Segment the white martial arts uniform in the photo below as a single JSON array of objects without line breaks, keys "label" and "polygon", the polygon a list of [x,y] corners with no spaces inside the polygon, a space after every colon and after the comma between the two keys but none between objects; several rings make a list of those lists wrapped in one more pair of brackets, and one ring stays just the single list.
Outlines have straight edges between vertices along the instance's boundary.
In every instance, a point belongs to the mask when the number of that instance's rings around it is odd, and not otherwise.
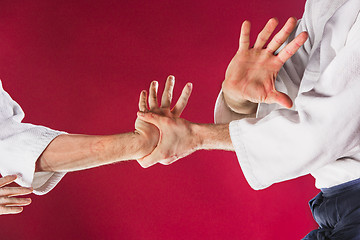
[{"label": "white martial arts uniform", "polygon": [[34,193],[40,195],[47,193],[58,183],[65,174],[66,173],[40,172],[35,173],[35,162],[41,154],[52,140],[57,136],[64,133],[64,132],[55,131],[45,127],[22,123],[21,122],[24,117],[24,113],[21,108],[21,107],[4,91],[0,80],[0,166],[0,172],[2,176],[17,174],[18,178],[16,181],[19,185],[27,187],[33,186],[34,190]]},{"label": "white martial arts uniform", "polygon": [[292,109],[286,109],[276,104],[259,104],[256,118],[235,120],[237,116],[225,104],[222,93],[220,93],[215,106],[215,123],[222,123],[230,122],[230,135],[242,170],[250,186],[255,189],[262,189],[276,183],[311,173],[316,178],[316,188],[327,188],[360,178],[360,23],[360,0],[309,0],[306,4],[303,18],[298,22],[298,26],[289,39],[289,42],[302,31],[308,31],[309,39],[290,60],[288,60],[280,71],[276,80],[276,86],[277,90],[287,93],[295,103]]}]

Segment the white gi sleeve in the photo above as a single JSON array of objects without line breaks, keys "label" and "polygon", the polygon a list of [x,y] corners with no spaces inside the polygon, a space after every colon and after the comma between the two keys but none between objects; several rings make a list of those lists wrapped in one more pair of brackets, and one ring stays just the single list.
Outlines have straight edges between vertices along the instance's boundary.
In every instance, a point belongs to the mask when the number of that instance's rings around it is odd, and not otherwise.
[{"label": "white gi sleeve", "polygon": [[[260,103],[256,119],[244,119],[230,122],[230,135],[242,169],[249,184],[255,189],[263,189],[274,183],[298,177],[319,169],[323,166],[347,155],[359,148],[359,142],[358,138],[360,119],[360,71],[360,55],[357,43],[360,39],[360,23],[359,19],[354,23],[359,10],[359,1],[352,1],[339,0],[335,1],[308,1],[304,15],[296,30],[296,35],[302,31],[308,31],[310,40],[286,63],[279,73],[276,85],[277,89],[288,94],[295,102],[293,109],[284,109],[274,104],[268,105]],[[215,122],[220,123],[229,122],[237,118],[227,107],[220,93],[215,108]],[[344,45],[336,38],[321,39],[328,23],[327,27],[335,29],[334,34],[346,40]],[[331,20],[329,20],[341,7],[343,11]],[[320,48],[322,42],[324,46],[331,46],[335,48]],[[295,36],[293,34],[289,41]]]},{"label": "white gi sleeve", "polygon": [[242,169],[250,185],[255,189],[266,188],[272,184],[307,174],[318,169],[327,164],[345,156],[358,147],[360,143],[359,135],[360,131],[360,52],[358,45],[360,28],[358,20],[356,31],[352,29],[353,36],[326,67],[311,90],[302,93],[295,99],[296,110],[280,109],[273,111],[265,117],[256,119],[244,119],[230,122],[230,135]]},{"label": "white gi sleeve", "polygon": [[32,186],[34,189],[34,193],[40,195],[47,193],[58,183],[65,174],[66,173],[42,172],[35,172],[35,164],[38,158],[53,139],[57,136],[64,133],[41,126],[37,126],[25,123],[21,123],[24,117],[24,113],[21,108],[5,91],[4,91],[0,80],[0,172],[2,176],[11,175],[17,175],[18,177],[16,181],[19,185],[26,187]]}]

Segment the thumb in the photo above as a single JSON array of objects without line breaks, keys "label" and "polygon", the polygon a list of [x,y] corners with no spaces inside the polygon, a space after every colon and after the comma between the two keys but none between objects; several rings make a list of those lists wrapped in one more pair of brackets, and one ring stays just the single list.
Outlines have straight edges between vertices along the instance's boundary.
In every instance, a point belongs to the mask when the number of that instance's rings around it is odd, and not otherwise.
[{"label": "thumb", "polygon": [[160,116],[156,114],[149,112],[139,112],[141,111],[137,112],[137,115],[139,119],[152,124],[156,126],[160,125],[159,124],[159,122]]},{"label": "thumb", "polygon": [[279,92],[275,90],[276,91],[273,91],[267,99],[267,103],[276,103],[287,108],[291,108],[293,104],[293,103],[290,97],[287,95],[281,92]]},{"label": "thumb", "polygon": [[150,154],[142,158],[137,160],[138,162],[143,168],[147,168],[155,164],[159,161],[164,159],[164,155],[160,152],[158,148],[154,148],[156,149]]}]

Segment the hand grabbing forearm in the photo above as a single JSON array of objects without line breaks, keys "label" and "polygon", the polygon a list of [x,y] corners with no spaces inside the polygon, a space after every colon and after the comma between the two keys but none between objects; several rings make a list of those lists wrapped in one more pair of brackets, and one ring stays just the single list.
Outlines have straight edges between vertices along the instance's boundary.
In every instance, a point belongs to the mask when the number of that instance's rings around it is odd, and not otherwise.
[{"label": "hand grabbing forearm", "polygon": [[198,124],[190,122],[184,119],[180,118],[180,114],[184,110],[192,89],[192,85],[188,84],[184,87],[183,91],[178,101],[175,105],[173,109],[170,109],[171,99],[173,89],[174,79],[171,75],[167,80],[160,107],[158,106],[156,98],[157,96],[157,86],[155,82],[150,86],[149,103],[149,109],[146,105],[146,94],[143,95],[143,103],[139,105],[138,119],[156,126],[160,133],[159,140],[156,147],[152,153],[137,161],[144,167],[149,167],[159,162],[163,164],[170,164],[177,160],[186,156],[197,150],[204,149],[214,149],[233,150],[229,134],[228,124],[221,125],[217,124]]},{"label": "hand grabbing forearm", "polygon": [[184,119],[177,117],[162,116],[151,112],[147,113],[139,112],[138,117],[142,120],[155,125],[160,130],[160,137],[158,145],[154,151],[148,156],[143,159],[141,163],[143,167],[148,167],[159,161],[169,164],[194,152],[198,150],[208,150],[213,149],[234,151],[229,134],[229,124],[202,124],[192,123]]},{"label": "hand grabbing forearm", "polygon": [[[139,104],[139,109],[142,113],[149,112],[155,113],[161,116],[165,116],[169,118],[179,118],[186,106],[192,90],[192,84],[188,83],[183,89],[181,95],[176,103],[172,109],[171,107],[173,91],[175,82],[175,78],[173,76],[169,76],[166,82],[163,94],[161,100],[161,106],[158,105],[157,96],[158,83],[155,81],[151,83],[149,91],[149,95],[148,100],[149,106],[147,106],[147,96],[146,91],[142,91],[141,100]],[[172,162],[171,160],[167,159],[158,158],[159,152],[167,151],[165,146],[164,148],[163,139],[164,135],[160,133],[159,140],[157,146],[151,154],[140,159],[138,159],[139,164],[144,167],[148,167],[158,162],[164,164],[168,164]],[[142,120],[141,114],[137,116],[139,121],[151,123],[152,122]],[[171,140],[169,139],[165,141],[171,142]],[[154,126],[153,124],[150,125]]]}]

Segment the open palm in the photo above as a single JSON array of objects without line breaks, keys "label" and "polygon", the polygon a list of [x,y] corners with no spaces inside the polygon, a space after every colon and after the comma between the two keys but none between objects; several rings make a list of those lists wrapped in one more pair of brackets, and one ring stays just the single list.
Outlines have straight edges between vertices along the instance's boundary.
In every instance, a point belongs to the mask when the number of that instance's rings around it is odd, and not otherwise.
[{"label": "open palm", "polygon": [[308,37],[307,33],[303,32],[287,45],[275,56],[275,53],[287,39],[296,26],[296,18],[289,18],[284,26],[273,38],[265,48],[265,45],[278,24],[277,18],[271,18],[264,28],[259,34],[257,38],[254,46],[250,49],[250,30],[251,26],[249,21],[245,21],[242,25],[238,50],[228,66],[222,88],[224,95],[226,101],[231,108],[236,110],[238,104],[248,101],[254,103],[277,103],[288,108],[292,107],[292,100],[286,94],[279,92],[275,89],[275,80],[279,71],[286,61],[304,44]]}]

